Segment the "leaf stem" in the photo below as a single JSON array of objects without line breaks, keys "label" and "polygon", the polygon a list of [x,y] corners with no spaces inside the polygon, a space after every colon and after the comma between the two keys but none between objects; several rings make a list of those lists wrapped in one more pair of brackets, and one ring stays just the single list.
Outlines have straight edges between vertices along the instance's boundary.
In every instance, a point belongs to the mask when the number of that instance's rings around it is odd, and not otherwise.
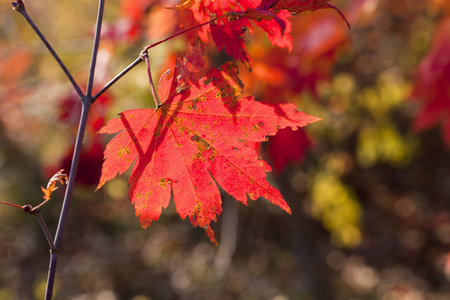
[{"label": "leaf stem", "polygon": [[40,38],[51,54],[57,62],[68,78],[72,84],[77,93],[81,97],[83,97],[83,94],[80,88],[65,65],[61,60],[55,51],[47,40],[30,17],[26,11],[24,2],[22,0],[18,0],[12,3],[13,9],[20,13],[26,20]]},{"label": "leaf stem", "polygon": [[87,119],[91,102],[86,100],[88,98],[84,97],[82,103],[82,109],[78,131],[75,146],[68,182],[63,203],[55,238],[55,246],[54,250],[52,249],[51,253],[45,300],[52,300],[53,288],[56,271],[57,260],[60,249],[63,231],[67,220],[67,217],[74,187],[76,174],[79,162],[82,146],[84,136],[87,123]]},{"label": "leaf stem", "polygon": [[147,46],[143,49],[141,53],[148,51],[149,49],[154,47],[169,40],[178,36],[185,33],[203,26],[207,25],[225,17],[226,17],[229,15],[228,13],[213,19],[209,21],[202,23],[177,33],[164,39],[153,44]]},{"label": "leaf stem", "polygon": [[156,92],[152,78],[151,71],[150,61],[148,56],[148,52],[146,50],[145,52],[141,52],[141,56],[142,56],[146,63],[147,70],[149,81],[151,88],[152,93],[154,101],[155,101],[156,108],[158,108],[162,105],[161,104],[160,100]]},{"label": "leaf stem", "polygon": [[94,40],[92,55],[90,68],[88,81],[87,86],[87,90],[86,95],[88,99],[89,97],[89,101],[93,102],[91,98],[92,94],[92,89],[94,80],[94,76],[95,70],[98,51],[101,33],[101,28],[102,24],[103,14],[105,0],[100,0],[99,3],[97,18],[95,35]]}]

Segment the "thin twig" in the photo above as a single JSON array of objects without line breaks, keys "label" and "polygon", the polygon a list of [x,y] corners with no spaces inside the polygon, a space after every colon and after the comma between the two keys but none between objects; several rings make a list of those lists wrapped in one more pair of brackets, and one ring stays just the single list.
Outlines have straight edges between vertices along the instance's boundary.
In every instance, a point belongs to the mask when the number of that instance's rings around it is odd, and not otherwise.
[{"label": "thin twig", "polygon": [[117,81],[132,69],[144,60],[142,57],[142,53],[146,53],[150,49],[165,42],[178,36],[185,33],[198,28],[214,22],[220,19],[228,16],[228,14],[213,19],[207,22],[200,24],[188,29],[184,30],[166,38],[153,44],[147,46],[141,51],[141,55],[127,67],[117,75],[109,82],[98,92],[91,98],[92,103],[97,99]]},{"label": "thin twig", "polygon": [[24,2],[22,0],[18,0],[12,3],[13,9],[20,13],[26,20],[40,38],[59,65],[72,84],[80,98],[84,96],[80,88],[65,65],[61,60],[55,51],[41,32],[32,20],[26,11]]},{"label": "thin twig", "polygon": [[[4,204],[15,207],[19,208],[23,211],[29,214],[36,216],[41,227],[46,237],[49,244],[51,251],[56,250],[52,237],[44,220],[40,212],[40,207],[42,204],[38,206],[33,208],[31,205],[26,205],[22,206],[6,202],[0,201],[0,204]],[[45,200],[43,203],[46,202]]]},{"label": "thin twig", "polygon": [[87,119],[91,102],[89,101],[82,101],[82,110],[75,146],[68,182],[58,224],[57,231],[55,237],[55,251],[51,251],[51,255],[47,282],[47,286],[45,300],[52,300],[53,288],[55,276],[58,253],[60,250],[63,232],[66,222],[73,191],[77,169],[79,164],[79,160],[81,152],[83,140],[87,123]]},{"label": "thin twig", "polygon": [[132,69],[137,65],[143,61],[143,60],[140,55],[138,58],[122,71],[117,75],[110,81],[98,92],[91,98],[91,102],[93,102],[99,97],[107,90],[117,81]]},{"label": "thin twig", "polygon": [[182,31],[175,34],[167,38],[155,43],[145,47],[142,51],[141,53],[146,52],[151,48],[152,48],[167,41],[180,35],[190,31],[209,24],[214,22],[225,17],[228,17],[229,14],[228,13],[216,18],[215,18],[211,20],[195,26]]},{"label": "thin twig", "polygon": [[46,199],[38,205],[33,208],[39,208],[45,204],[51,199],[49,198],[50,199]]},{"label": "thin twig", "polygon": [[[95,68],[101,32],[104,4],[105,0],[99,0],[99,4],[92,56],[86,95],[83,94],[81,90],[64,64],[43,35],[28,15],[22,0],[18,0],[13,4],[13,8],[23,15],[26,20],[35,31],[58,63],[71,82],[74,88],[82,100],[82,109],[72,162],[67,186],[63,202],[57,229],[54,242],[40,212],[39,207],[36,208],[37,213],[35,215],[44,232],[51,249],[51,253],[47,281],[45,300],[51,300],[53,297],[53,293],[57,262],[58,256],[60,249],[64,228],[66,223],[74,186],[81,153],[82,144],[85,132],[90,107],[92,103],[112,85],[134,67],[144,60],[146,61],[148,74],[153,96],[157,107],[161,105],[160,101],[156,93],[151,74],[150,62],[147,51],[151,48],[187,32],[211,23],[228,15],[228,14],[222,16],[182,31],[156,43],[145,47],[138,58],[109,82],[96,94],[92,98],[92,90],[94,79]],[[8,205],[17,206],[13,204],[3,203]]]},{"label": "thin twig", "polygon": [[100,0],[99,3],[97,18],[95,35],[94,40],[92,55],[90,68],[88,81],[87,86],[87,90],[86,95],[88,99],[88,100],[92,102],[91,98],[92,94],[92,89],[94,80],[94,76],[95,70],[98,51],[100,38],[101,34],[101,30],[103,15],[104,5],[105,1],[104,0]]},{"label": "thin twig", "polygon": [[39,207],[35,207],[32,211],[34,213],[32,213],[37,219],[42,229],[47,240],[49,245],[52,252],[56,252],[57,251],[51,234],[50,233],[48,228],[40,212],[40,208]]},{"label": "thin twig", "polygon": [[53,296],[54,282],[54,277],[55,279],[57,261],[59,252],[57,251],[51,251],[50,254],[49,268],[47,280],[47,285],[46,289],[45,300],[52,300]]},{"label": "thin twig", "polygon": [[22,206],[6,202],[0,201],[0,204],[3,204],[15,207],[22,209]]}]

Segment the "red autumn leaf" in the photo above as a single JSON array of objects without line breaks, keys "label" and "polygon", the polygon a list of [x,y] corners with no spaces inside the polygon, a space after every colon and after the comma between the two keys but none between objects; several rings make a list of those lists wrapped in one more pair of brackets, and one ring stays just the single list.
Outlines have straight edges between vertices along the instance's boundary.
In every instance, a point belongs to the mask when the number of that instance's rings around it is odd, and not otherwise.
[{"label": "red autumn leaf", "polygon": [[177,57],[176,65],[178,71],[177,78],[178,84],[177,90],[178,92],[189,87],[189,82],[199,74],[203,69],[205,62],[205,57],[204,53],[205,51],[201,45],[196,45],[195,47],[189,46],[186,54],[183,58]]},{"label": "red autumn leaf", "polygon": [[447,146],[450,146],[450,56],[448,50],[450,46],[450,41],[448,38],[450,34],[450,17],[446,17],[440,24],[435,33],[432,46],[429,52],[420,63],[416,75],[416,82],[411,97],[423,102],[423,106],[414,119],[413,130],[420,131],[427,129],[441,122],[443,134],[443,138]]},{"label": "red autumn leaf", "polygon": [[260,4],[257,8],[261,10],[269,10],[275,12],[285,9],[291,12],[297,13],[308,12],[313,11],[319,9],[331,8],[337,10],[338,13],[342,14],[339,9],[334,6],[335,5],[330,4],[328,0],[301,0],[303,1],[295,0],[262,0]]},{"label": "red autumn leaf", "polygon": [[210,29],[212,37],[216,45],[217,49],[221,51],[223,50],[229,55],[235,59],[244,63],[245,66],[249,69],[251,69],[251,59],[246,48],[245,43],[243,37],[246,31],[246,26],[239,26],[247,20],[239,20],[233,23],[227,22],[218,25],[214,24],[210,24]]},{"label": "red autumn leaf", "polygon": [[259,142],[276,133],[278,129],[289,127],[295,129],[319,120],[295,109],[295,105],[286,103],[261,103],[250,97],[238,98],[241,93],[242,85],[237,77],[238,71],[236,66],[229,63],[218,69],[211,69],[207,75],[189,88],[177,93],[176,71],[172,76],[166,73],[162,76],[159,86],[159,94],[162,104],[158,109],[139,109],[122,112],[120,117],[109,121],[99,133],[117,134],[106,147],[102,174],[98,188],[117,175],[123,173],[134,163],[129,182],[129,196],[144,229],[160,216],[162,209],[166,208],[172,195],[179,215],[183,218],[189,217],[194,226],[204,227],[211,240],[215,241],[214,234],[209,225],[221,211],[221,198],[217,184],[239,201],[245,204],[248,196],[252,201],[262,196],[289,213],[291,211],[279,192],[265,180],[266,172],[270,171],[270,166],[258,157],[257,152],[241,141]]},{"label": "red autumn leaf", "polygon": [[275,171],[281,171],[291,162],[301,162],[305,156],[306,150],[311,146],[311,142],[303,129],[301,129],[294,131],[289,128],[285,128],[278,131],[276,135],[270,138],[268,148],[269,155],[272,161],[273,166]]},{"label": "red autumn leaf", "polygon": [[260,10],[268,10],[272,11],[276,13],[281,10],[285,9],[290,12],[295,13],[300,13],[311,12],[319,9],[323,9],[330,8],[335,10],[347,24],[350,29],[350,26],[347,20],[341,11],[334,5],[330,4],[328,0],[304,0],[300,1],[296,0],[262,0],[258,8]]},{"label": "red autumn leaf", "polygon": [[268,35],[268,37],[272,44],[279,47],[288,49],[290,52],[292,49],[292,38],[290,34],[291,32],[291,22],[287,19],[292,15],[287,11],[283,10],[278,13],[273,19],[263,19],[259,21],[258,20],[254,20],[258,26],[264,30]]},{"label": "red autumn leaf", "polygon": [[[255,8],[249,8],[242,12],[232,12],[232,17],[236,18],[239,17],[243,17],[262,22],[257,24],[269,33],[269,37],[274,45],[282,46],[277,43],[277,42],[284,34],[287,27],[291,23],[286,22],[289,12],[294,14],[311,12],[316,10],[330,8],[336,10],[341,17],[350,29],[350,26],[347,20],[341,11],[335,6],[331,4],[326,0],[306,0],[302,1],[294,0],[264,0]],[[273,34],[278,35],[278,39],[274,39]],[[274,21],[269,24],[268,21]],[[288,45],[284,47],[290,48]],[[290,28],[286,31],[289,32]],[[292,42],[290,44],[292,47]]]}]

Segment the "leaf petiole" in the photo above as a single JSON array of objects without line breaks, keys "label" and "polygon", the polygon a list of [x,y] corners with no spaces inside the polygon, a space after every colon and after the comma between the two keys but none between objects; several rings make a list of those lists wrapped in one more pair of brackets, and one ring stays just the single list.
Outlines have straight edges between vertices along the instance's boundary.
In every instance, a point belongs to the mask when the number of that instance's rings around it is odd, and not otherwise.
[{"label": "leaf petiole", "polygon": [[225,17],[228,17],[229,13],[227,13],[219,17],[212,19],[211,20],[197,25],[177,33],[162,40],[153,44],[147,46],[143,49],[141,53],[144,52],[148,51],[149,49],[154,47],[171,39],[190,31],[196,29],[214,22]]},{"label": "leaf petiole", "polygon": [[156,92],[152,78],[151,71],[150,61],[149,59],[147,50],[143,50],[145,51],[141,52],[141,56],[146,63],[147,70],[149,81],[151,87],[153,98],[155,102],[156,108],[158,108],[161,106],[161,102]]}]

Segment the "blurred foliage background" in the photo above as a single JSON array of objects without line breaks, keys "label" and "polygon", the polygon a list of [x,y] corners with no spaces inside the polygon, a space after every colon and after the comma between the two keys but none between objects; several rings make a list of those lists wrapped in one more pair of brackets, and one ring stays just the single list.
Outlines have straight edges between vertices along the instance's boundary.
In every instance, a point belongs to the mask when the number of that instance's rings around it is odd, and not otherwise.
[{"label": "blurred foliage background", "polygon": [[[239,65],[246,93],[267,101],[287,100],[296,103],[300,109],[323,120],[297,132],[283,132],[259,147],[261,155],[275,167],[267,177],[282,193],[292,209],[291,217],[262,199],[244,206],[224,194],[224,213],[213,227],[219,239],[219,247],[213,245],[202,230],[179,218],[172,204],[148,230],[141,229],[127,198],[127,176],[121,176],[94,193],[102,161],[102,150],[108,138],[94,133],[108,120],[123,110],[153,106],[145,66],[139,65],[118,82],[93,107],[75,191],[58,266],[55,299],[100,300],[129,299],[237,299],[254,300],[323,299],[441,300],[450,298],[450,137],[450,75],[449,26],[450,0],[335,0],[353,26],[350,32],[335,12],[324,10],[292,18],[293,51],[273,47],[263,33],[257,30],[247,37],[247,47],[254,61],[252,74]],[[58,169],[69,169],[80,108],[72,87],[38,38],[18,13],[12,11],[9,1],[1,0],[0,8],[0,200],[20,205],[41,203],[41,188]],[[175,1],[116,0],[106,2],[104,27],[97,67],[97,90],[137,57],[142,47],[178,31],[176,11],[164,9]],[[48,265],[48,246],[36,219],[16,208],[0,205],[0,299],[43,299]],[[95,1],[58,1],[27,1],[27,10],[79,83],[86,82],[97,6]],[[150,55],[155,74],[161,74],[173,65],[177,55],[186,51],[186,39],[179,37],[151,50]],[[56,229],[63,192],[61,187],[41,210],[51,230]],[[208,50],[208,65],[217,65],[230,58],[210,46]]]}]

